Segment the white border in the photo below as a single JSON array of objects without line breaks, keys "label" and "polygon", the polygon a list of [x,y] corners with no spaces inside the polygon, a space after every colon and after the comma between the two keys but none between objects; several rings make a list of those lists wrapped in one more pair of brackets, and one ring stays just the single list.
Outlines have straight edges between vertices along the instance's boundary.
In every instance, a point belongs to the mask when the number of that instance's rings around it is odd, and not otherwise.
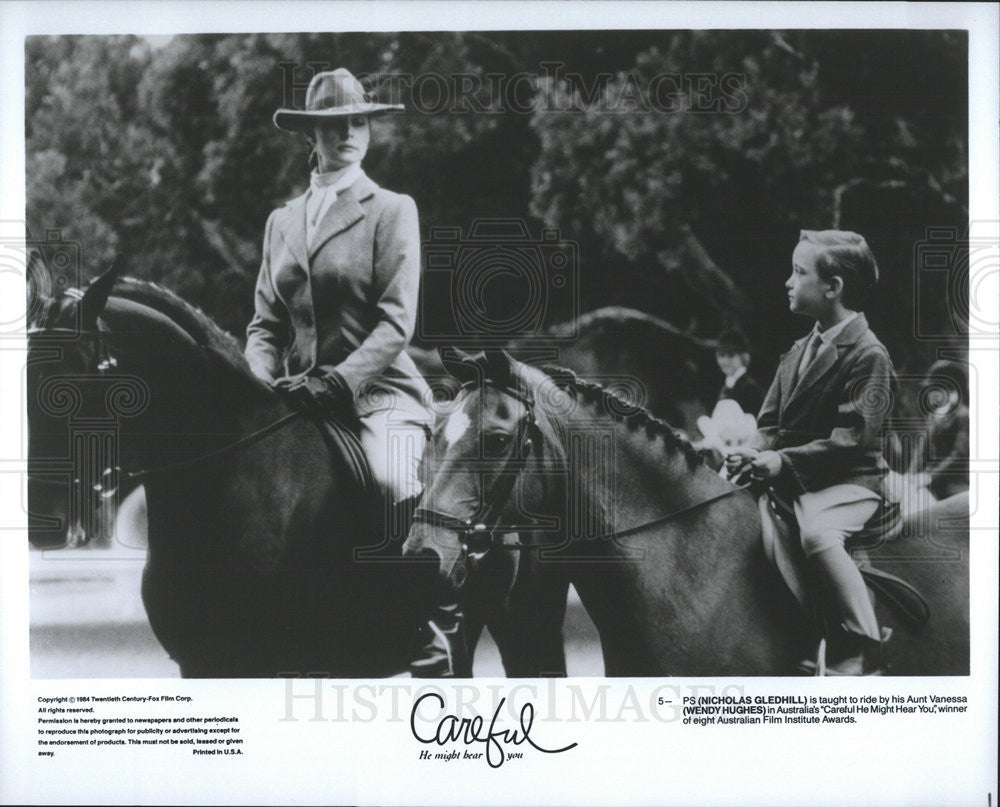
[{"label": "white border", "polygon": [[[433,777],[415,761],[416,747],[402,723],[281,723],[284,685],[273,682],[86,682],[31,682],[27,674],[27,543],[17,531],[0,531],[0,800],[65,803],[242,803],[372,801],[391,803],[646,803],[985,804],[988,790],[996,801],[997,621],[997,453],[997,384],[984,382],[977,408],[978,456],[990,458],[980,466],[980,505],[973,519],[973,674],[971,678],[839,683],[836,692],[968,693],[974,702],[974,720],[874,724],[863,731],[790,732],[696,731],[654,723],[581,724],[567,729],[586,746],[560,757],[537,758],[517,770],[456,766]],[[23,36],[42,33],[167,33],[326,30],[480,30],[507,29],[710,28],[969,28],[970,53],[970,207],[973,221],[998,222],[998,25],[995,6],[970,4],[842,3],[592,3],[224,2],[204,3],[48,2],[0,4],[0,223],[24,220],[23,116]],[[252,738],[252,754],[231,765],[193,763],[182,757],[105,754],[97,765],[66,753],[57,761],[40,761],[34,754],[36,693],[138,693],[165,689],[194,695],[214,708],[238,710]],[[21,422],[19,390],[23,359],[14,351],[0,350],[4,395],[0,397],[3,457],[17,457],[21,438],[10,426]],[[722,679],[719,686],[742,686],[754,694],[783,694],[810,686],[781,680]],[[997,345],[984,350],[974,347],[970,355],[980,379],[998,379]],[[21,511],[20,492],[0,484],[0,509],[5,521]],[[654,688],[649,681],[615,681],[610,691],[623,698],[632,684],[647,693]],[[479,681],[462,686],[485,697],[490,686],[510,687],[507,681]],[[0,307],[24,297],[8,293],[9,278],[1,277]],[[1,461],[0,471],[16,470],[17,462]],[[602,682],[581,682],[595,692]]]}]

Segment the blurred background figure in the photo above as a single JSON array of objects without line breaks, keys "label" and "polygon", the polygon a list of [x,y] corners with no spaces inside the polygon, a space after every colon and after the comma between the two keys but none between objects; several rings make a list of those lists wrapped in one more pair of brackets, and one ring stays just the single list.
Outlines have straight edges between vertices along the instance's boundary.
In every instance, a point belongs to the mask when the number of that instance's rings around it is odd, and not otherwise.
[{"label": "blurred background figure", "polygon": [[695,447],[709,451],[709,464],[716,469],[721,468],[725,456],[738,450],[749,446],[757,432],[757,422],[754,415],[743,411],[738,403],[733,399],[725,398],[718,401],[710,417],[704,416],[699,417],[697,422],[703,438],[695,443]]},{"label": "blurred background figure", "polygon": [[906,471],[902,474],[891,473],[888,482],[891,491],[906,512],[912,512],[946,500],[967,501],[969,489],[969,435],[968,378],[966,368],[958,362],[939,360],[930,367],[921,384],[918,403],[921,412],[925,415],[924,426]]},{"label": "blurred background figure", "polygon": [[710,452],[709,461],[714,468],[720,468],[726,455],[749,445],[755,434],[757,426],[756,417],[764,398],[764,390],[748,373],[751,358],[749,343],[745,334],[740,329],[732,328],[722,332],[716,340],[715,356],[717,364],[724,377],[724,382],[718,393],[716,404],[710,417],[700,416],[697,423],[703,439],[696,442],[696,447]]},{"label": "blurred background figure", "polygon": [[718,394],[718,401],[729,400],[735,401],[743,412],[756,416],[763,402],[765,390],[748,373],[751,358],[749,343],[745,334],[737,329],[728,329],[718,337],[716,349],[716,358],[718,366],[724,376],[724,383]]},{"label": "blurred background figure", "polygon": [[929,489],[935,499],[942,500],[969,490],[969,420],[967,371],[961,364],[950,361],[938,361],[930,368],[923,382],[921,398],[927,409],[926,428],[923,445],[914,457],[910,472],[920,485]]}]

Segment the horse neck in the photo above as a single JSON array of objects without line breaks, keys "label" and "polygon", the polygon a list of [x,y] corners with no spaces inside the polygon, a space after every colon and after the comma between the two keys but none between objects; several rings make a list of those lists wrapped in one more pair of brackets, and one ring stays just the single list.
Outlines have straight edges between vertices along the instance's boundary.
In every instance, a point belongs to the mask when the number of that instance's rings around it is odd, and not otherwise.
[{"label": "horse neck", "polygon": [[146,401],[138,413],[120,413],[122,443],[134,466],[155,467],[167,464],[168,458],[187,459],[238,439],[260,425],[279,404],[249,377],[243,377],[238,367],[200,345],[164,313],[138,308],[129,302],[113,301],[105,313],[113,334],[126,333],[130,337],[113,339],[113,349],[121,349],[118,371]]},{"label": "horse neck", "polygon": [[574,509],[592,524],[598,524],[605,533],[627,528],[685,508],[725,490],[727,485],[704,467],[691,448],[665,424],[641,411],[624,416],[608,411],[621,403],[590,385],[581,395],[569,416],[549,414],[546,420],[552,446],[548,452],[564,459],[567,470],[568,501],[578,503]]},{"label": "horse neck", "polygon": [[[745,492],[714,499],[733,488],[697,460],[690,449],[661,424],[641,416],[626,420],[606,413],[607,399],[589,401],[564,427],[570,483],[577,488],[569,493],[571,525],[574,511],[585,515],[577,544],[569,536],[566,570],[601,634],[608,674],[771,674],[790,667],[800,649],[803,628],[773,572],[764,566],[756,508]],[[632,535],[617,538],[614,534],[637,527]],[[717,630],[725,639],[704,638]]]}]

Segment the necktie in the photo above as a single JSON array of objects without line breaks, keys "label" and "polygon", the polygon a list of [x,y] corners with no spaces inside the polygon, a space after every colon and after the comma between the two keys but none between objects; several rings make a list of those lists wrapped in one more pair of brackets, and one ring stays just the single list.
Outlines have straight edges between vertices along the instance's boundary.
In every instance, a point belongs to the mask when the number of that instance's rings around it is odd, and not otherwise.
[{"label": "necktie", "polygon": [[814,359],[822,342],[820,334],[816,332],[811,339],[807,346],[802,360],[799,366],[796,380],[801,379],[809,365]]}]

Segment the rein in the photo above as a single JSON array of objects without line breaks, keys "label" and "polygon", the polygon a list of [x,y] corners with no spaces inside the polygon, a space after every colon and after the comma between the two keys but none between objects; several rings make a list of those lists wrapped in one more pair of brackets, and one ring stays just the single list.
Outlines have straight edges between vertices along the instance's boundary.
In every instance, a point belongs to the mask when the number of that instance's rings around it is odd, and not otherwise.
[{"label": "rein", "polygon": [[726,498],[734,494],[750,488],[753,483],[747,483],[742,485],[738,485],[717,495],[693,504],[679,510],[640,525],[595,537],[605,540],[613,540],[639,533],[649,528],[663,524],[706,506]]},{"label": "rein", "polygon": [[162,466],[131,472],[124,471],[127,478],[134,480],[140,480],[151,476],[183,470],[205,461],[236,452],[257,442],[276,432],[293,420],[303,415],[304,410],[296,410],[270,423],[258,430],[237,440],[230,444],[186,460],[182,460]]},{"label": "rein", "polygon": [[[526,466],[535,447],[533,435],[541,436],[534,410],[534,400],[530,395],[510,387],[487,380],[480,382],[466,382],[459,391],[483,384],[491,386],[522,402],[527,408],[526,416],[519,425],[519,431],[525,436],[508,458],[484,500],[479,512],[475,516],[463,518],[425,507],[417,507],[412,520],[448,530],[459,534],[463,553],[477,552],[478,548],[470,549],[473,540],[480,536],[486,536],[486,547],[481,554],[493,548],[517,551],[538,547],[520,541],[506,542],[499,540],[505,532],[500,528],[499,519],[513,490],[517,478]],[[595,537],[602,540],[615,540],[637,534],[654,527],[664,524],[750,488],[755,483],[751,481],[718,494],[642,524]]]},{"label": "rein", "polygon": [[[264,439],[305,413],[305,409],[297,409],[234,442],[203,454],[191,458],[170,463],[162,466],[132,471],[126,471],[119,467],[106,469],[104,477],[111,475],[139,481],[156,475],[184,470],[203,462],[239,451]],[[39,329],[33,333],[64,337],[78,338],[82,336],[88,337],[94,342],[94,358],[90,370],[100,376],[116,368],[118,363],[107,347],[106,330],[99,326],[95,329],[49,328]],[[110,490],[102,484],[99,492],[105,497],[109,496],[117,486],[110,487]],[[35,479],[45,484],[60,484],[51,480]]]}]

